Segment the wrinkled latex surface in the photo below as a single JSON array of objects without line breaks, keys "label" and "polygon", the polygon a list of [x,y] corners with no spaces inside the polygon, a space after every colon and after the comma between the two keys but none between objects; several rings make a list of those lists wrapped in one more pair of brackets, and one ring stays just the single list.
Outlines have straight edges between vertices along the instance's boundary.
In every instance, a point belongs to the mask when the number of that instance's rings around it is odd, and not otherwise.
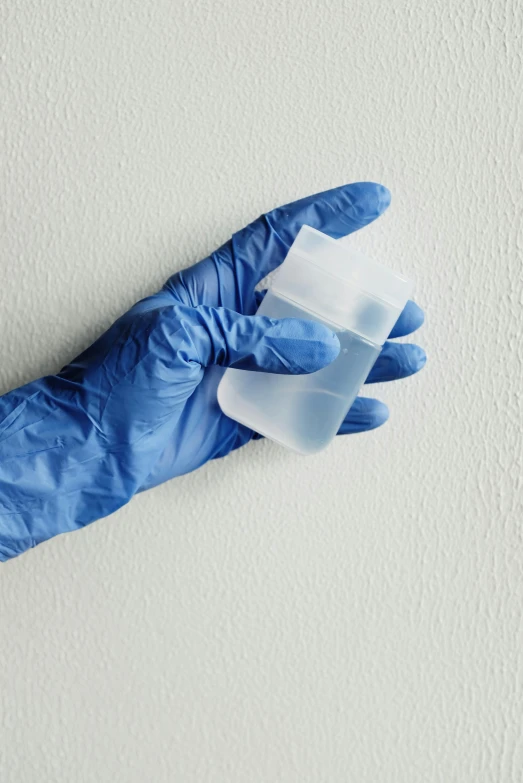
[{"label": "wrinkled latex surface", "polygon": [[[281,262],[303,222],[338,238],[370,223],[389,205],[389,191],[374,183],[357,183],[312,196],[264,214],[204,260],[170,278],[160,292],[137,303],[86,351],[56,374],[35,381],[0,397],[0,560],[6,560],[57,534],[77,529],[118,509],[138,492],[192,470],[247,443],[255,433],[224,416],[216,401],[216,388],[226,366],[273,372],[300,373],[320,369],[335,358],[340,347],[336,336],[322,325],[293,319],[276,320],[254,316],[260,297],[254,286]],[[424,352],[416,346],[387,342],[367,381],[391,380],[413,374],[425,364]],[[387,420],[387,408],[375,399],[357,398],[340,431],[344,434],[372,429]],[[411,333],[424,321],[422,311],[410,301],[391,334],[391,338]]]}]

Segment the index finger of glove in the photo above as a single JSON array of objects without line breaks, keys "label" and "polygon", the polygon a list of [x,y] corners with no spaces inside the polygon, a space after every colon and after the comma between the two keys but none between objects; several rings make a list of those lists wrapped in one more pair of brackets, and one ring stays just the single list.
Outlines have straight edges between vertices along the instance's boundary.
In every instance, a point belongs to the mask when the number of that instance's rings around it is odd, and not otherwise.
[{"label": "index finger of glove", "polygon": [[348,235],[372,222],[382,214],[390,204],[390,192],[382,185],[370,181],[346,185],[319,193],[275,209],[263,215],[232,237],[229,250],[239,284],[243,287],[252,287],[283,262],[289,248],[301,227],[305,224],[322,231],[335,239]]}]

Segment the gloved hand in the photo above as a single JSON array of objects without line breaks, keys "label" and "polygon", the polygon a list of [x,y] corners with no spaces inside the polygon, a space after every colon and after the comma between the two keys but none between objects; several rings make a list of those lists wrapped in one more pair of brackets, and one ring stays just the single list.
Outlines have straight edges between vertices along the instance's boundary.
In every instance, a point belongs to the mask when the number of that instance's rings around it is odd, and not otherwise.
[{"label": "gloved hand", "polygon": [[[340,347],[336,336],[324,325],[295,319],[276,320],[254,315],[262,295],[254,291],[257,283],[282,262],[301,225],[305,223],[338,238],[367,225],[385,210],[391,197],[383,186],[361,182],[308,197],[262,216],[197,265],[174,275],[157,294],[140,301],[79,357],[58,374],[39,379],[0,398],[0,560],[6,560],[59,533],[79,528],[118,509],[130,500],[135,493],[192,470],[247,443],[255,433],[223,415],[218,405],[215,391],[226,366],[280,373],[308,373],[322,368],[336,357]],[[387,343],[368,378],[369,383],[405,377],[422,368],[426,357],[418,346]],[[376,427],[387,419],[388,409],[375,399],[357,398],[339,432],[358,432]],[[421,325],[424,316],[418,306],[409,301],[390,337],[409,334]]]}]

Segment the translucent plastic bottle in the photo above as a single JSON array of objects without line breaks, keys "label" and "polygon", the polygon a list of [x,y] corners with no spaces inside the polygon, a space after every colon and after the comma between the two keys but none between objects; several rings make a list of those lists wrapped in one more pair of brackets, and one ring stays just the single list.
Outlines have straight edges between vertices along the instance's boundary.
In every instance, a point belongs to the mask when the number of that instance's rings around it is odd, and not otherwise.
[{"label": "translucent plastic bottle", "polygon": [[284,375],[233,369],[226,370],[218,390],[218,401],[225,414],[259,433],[303,454],[311,454],[321,450],[333,439],[373,365],[385,340],[411,294],[411,282],[309,226],[302,226],[284,262],[276,273],[271,287],[258,310],[258,314],[275,318],[293,317],[317,321],[328,325],[338,336],[341,348],[338,358],[325,368],[309,375]]}]

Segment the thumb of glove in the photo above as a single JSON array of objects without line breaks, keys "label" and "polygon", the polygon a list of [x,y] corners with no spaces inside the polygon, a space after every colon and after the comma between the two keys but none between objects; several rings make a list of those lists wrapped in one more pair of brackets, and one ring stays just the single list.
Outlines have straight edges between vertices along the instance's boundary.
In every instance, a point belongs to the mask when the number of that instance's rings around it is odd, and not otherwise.
[{"label": "thumb of glove", "polygon": [[245,316],[228,309],[198,306],[190,310],[190,323],[185,326],[194,348],[194,358],[204,367],[212,365],[255,371],[288,374],[307,374],[321,369],[333,361],[339,353],[340,345],[337,336],[325,325],[316,322],[292,318],[276,319],[260,316]]}]

